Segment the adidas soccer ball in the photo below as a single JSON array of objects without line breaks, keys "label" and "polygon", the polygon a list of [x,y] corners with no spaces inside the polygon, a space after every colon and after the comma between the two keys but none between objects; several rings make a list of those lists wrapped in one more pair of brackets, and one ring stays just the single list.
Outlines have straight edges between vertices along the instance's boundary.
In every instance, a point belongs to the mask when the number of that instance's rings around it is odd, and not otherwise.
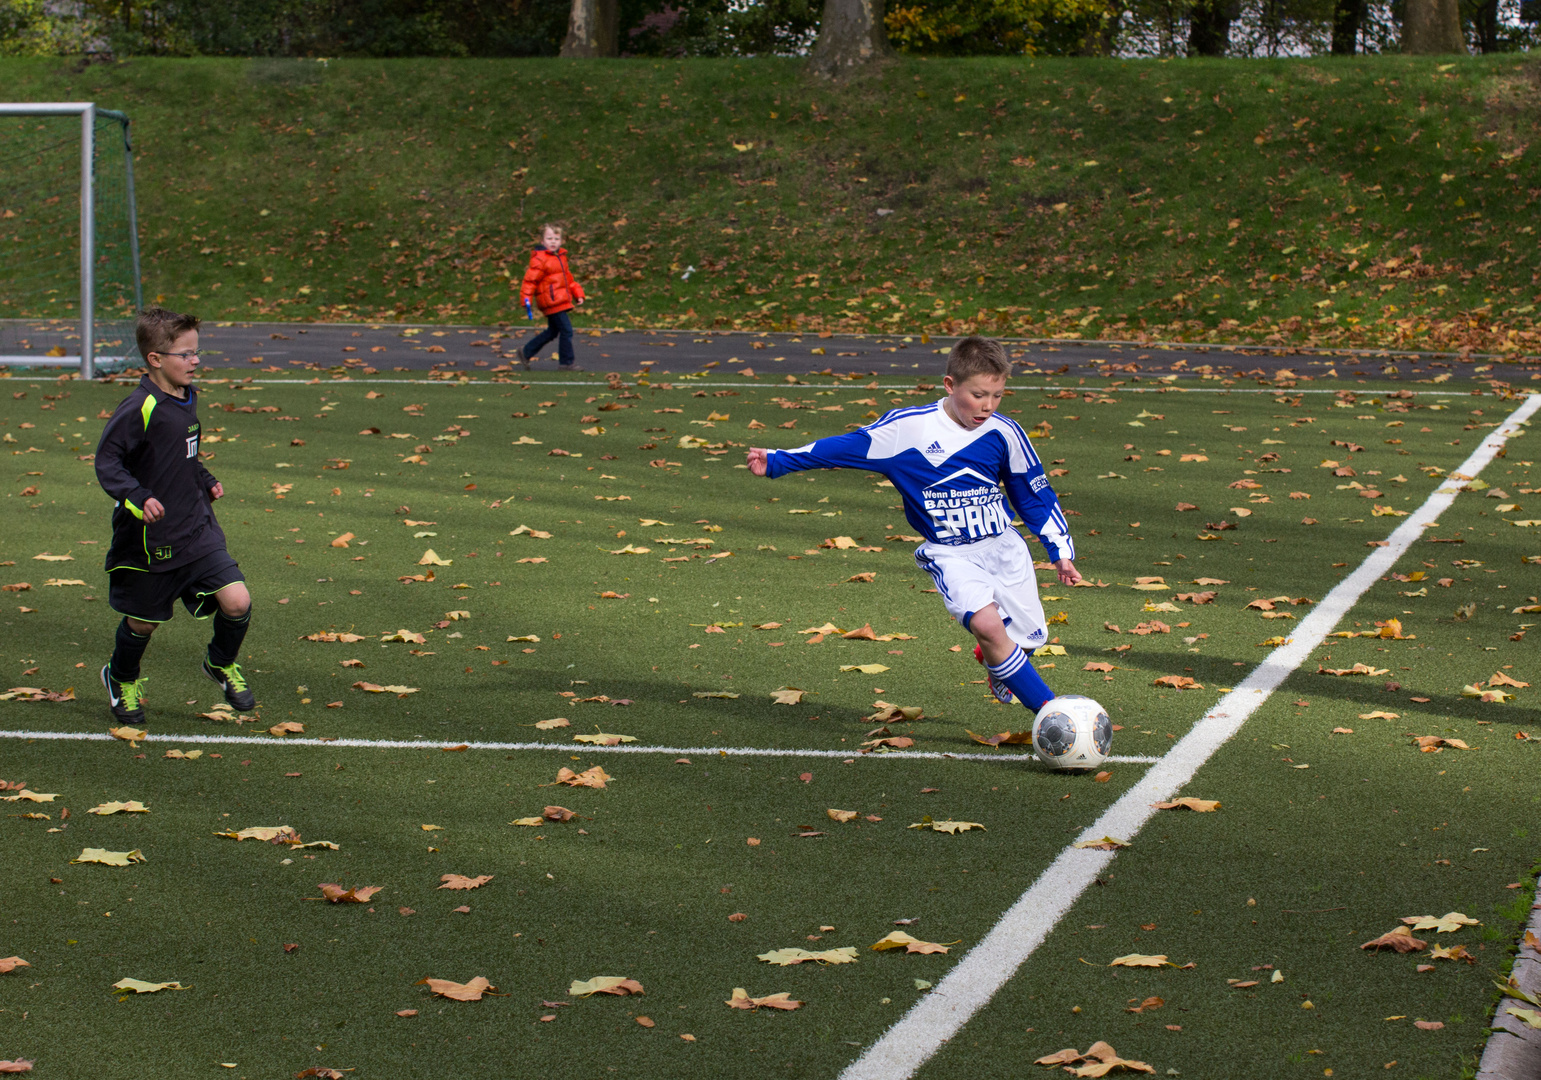
[{"label": "adidas soccer ball", "polygon": [[1032,731],[1032,747],[1040,760],[1055,769],[1090,769],[1102,765],[1111,751],[1112,723],[1106,711],[1096,700],[1080,695],[1054,697],[1036,713]]}]

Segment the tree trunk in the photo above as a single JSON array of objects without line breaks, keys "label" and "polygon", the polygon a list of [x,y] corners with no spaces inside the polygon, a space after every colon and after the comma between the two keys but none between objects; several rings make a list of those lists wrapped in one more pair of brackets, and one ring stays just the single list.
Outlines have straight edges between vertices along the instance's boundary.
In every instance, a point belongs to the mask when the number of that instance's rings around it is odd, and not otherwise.
[{"label": "tree trunk", "polygon": [[618,0],[572,0],[568,33],[560,49],[560,56],[581,58],[612,57],[618,55]]},{"label": "tree trunk", "polygon": [[1500,52],[1498,0],[1485,0],[1475,14],[1475,20],[1479,41],[1480,51],[1485,54]]},{"label": "tree trunk", "polygon": [[815,73],[833,78],[838,78],[870,63],[893,57],[894,51],[889,43],[884,21],[884,0],[825,0],[820,29],[811,57],[811,67]]},{"label": "tree trunk", "polygon": [[1335,6],[1331,47],[1331,55],[1351,56],[1357,52],[1357,41],[1364,13],[1365,0],[1336,0]]},{"label": "tree trunk", "polygon": [[1230,0],[1199,0],[1190,10],[1190,20],[1188,50],[1189,55],[1217,57],[1224,56],[1228,51],[1230,25],[1236,13],[1232,11]]},{"label": "tree trunk", "polygon": [[1467,50],[1463,36],[1457,0],[1407,0],[1402,35],[1402,52],[1414,55],[1465,54]]}]

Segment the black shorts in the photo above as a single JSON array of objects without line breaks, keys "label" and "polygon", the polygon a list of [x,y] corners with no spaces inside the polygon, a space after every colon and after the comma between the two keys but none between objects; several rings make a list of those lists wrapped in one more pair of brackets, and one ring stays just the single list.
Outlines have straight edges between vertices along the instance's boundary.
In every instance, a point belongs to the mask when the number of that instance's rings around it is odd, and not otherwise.
[{"label": "black shorts", "polygon": [[175,600],[180,598],[189,613],[200,619],[209,618],[218,608],[217,593],[228,586],[245,580],[237,563],[225,550],[219,550],[178,568],[158,572],[118,569],[109,572],[109,605],[118,613],[146,623],[165,623],[173,617]]}]

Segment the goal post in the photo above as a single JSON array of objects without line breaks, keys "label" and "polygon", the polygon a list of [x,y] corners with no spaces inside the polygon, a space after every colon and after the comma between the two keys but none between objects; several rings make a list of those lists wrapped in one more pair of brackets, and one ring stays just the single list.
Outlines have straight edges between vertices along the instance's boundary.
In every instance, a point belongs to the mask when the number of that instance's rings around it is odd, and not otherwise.
[{"label": "goal post", "polygon": [[0,366],[78,366],[81,378],[94,378],[98,367],[128,360],[134,353],[133,323],[142,301],[129,117],[88,102],[0,103],[0,265]]}]

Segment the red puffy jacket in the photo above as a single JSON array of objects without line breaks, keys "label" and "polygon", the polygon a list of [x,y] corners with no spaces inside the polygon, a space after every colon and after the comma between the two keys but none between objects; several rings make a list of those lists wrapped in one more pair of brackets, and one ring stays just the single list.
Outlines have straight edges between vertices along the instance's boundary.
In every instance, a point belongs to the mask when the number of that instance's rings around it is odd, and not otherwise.
[{"label": "red puffy jacket", "polygon": [[543,314],[551,315],[573,309],[574,301],[585,299],[584,291],[570,272],[566,248],[551,252],[542,247],[534,250],[521,287],[521,301],[533,299]]}]

